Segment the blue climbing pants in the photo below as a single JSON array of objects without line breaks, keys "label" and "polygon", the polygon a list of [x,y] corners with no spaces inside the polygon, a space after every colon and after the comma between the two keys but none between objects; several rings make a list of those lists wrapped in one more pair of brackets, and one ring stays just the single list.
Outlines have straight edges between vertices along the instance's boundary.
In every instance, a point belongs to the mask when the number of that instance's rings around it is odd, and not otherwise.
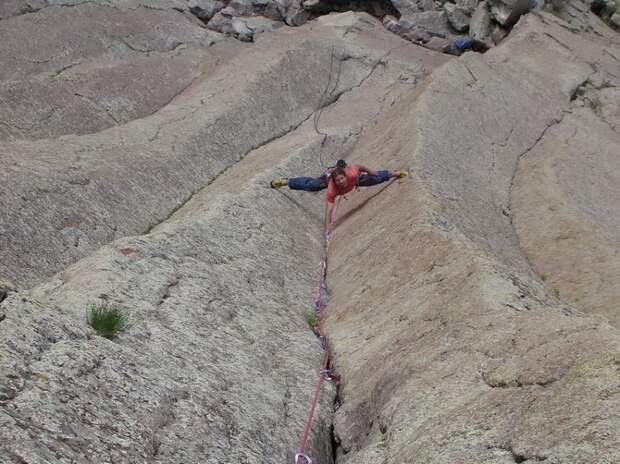
[{"label": "blue climbing pants", "polygon": [[327,177],[328,176],[324,175],[319,177],[292,177],[288,179],[288,185],[290,189],[297,190],[301,190],[314,192],[322,190],[327,187]]},{"label": "blue climbing pants", "polygon": [[[288,179],[288,185],[290,189],[316,192],[325,189],[327,186],[327,175],[323,175],[319,177],[292,177]],[[365,173],[360,173],[358,180],[357,185],[361,187],[367,187],[379,184],[390,180],[391,176],[390,171],[384,170],[382,171],[378,171],[376,176],[372,176]]]},{"label": "blue climbing pants", "polygon": [[382,171],[378,171],[376,176],[371,176],[365,173],[361,173],[358,179],[358,186],[366,187],[376,185],[390,180],[391,176],[390,171],[384,170]]}]

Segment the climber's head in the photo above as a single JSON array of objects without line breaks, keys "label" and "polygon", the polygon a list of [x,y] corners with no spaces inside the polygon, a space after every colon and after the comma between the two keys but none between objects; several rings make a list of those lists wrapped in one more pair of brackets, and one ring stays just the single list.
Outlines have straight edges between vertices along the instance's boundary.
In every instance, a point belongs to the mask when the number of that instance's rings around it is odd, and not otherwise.
[{"label": "climber's head", "polygon": [[343,188],[347,187],[347,179],[345,174],[345,170],[347,163],[343,160],[338,160],[338,161],[332,175],[335,185],[339,188]]}]

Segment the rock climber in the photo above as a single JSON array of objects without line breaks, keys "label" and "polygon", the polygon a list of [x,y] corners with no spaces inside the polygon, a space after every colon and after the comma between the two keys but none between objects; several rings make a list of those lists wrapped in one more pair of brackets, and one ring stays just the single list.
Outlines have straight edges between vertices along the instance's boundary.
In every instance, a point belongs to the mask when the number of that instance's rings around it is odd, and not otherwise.
[{"label": "rock climber", "polygon": [[296,177],[286,178],[280,177],[271,181],[271,187],[275,189],[286,186],[294,190],[300,190],[316,192],[327,188],[326,197],[326,206],[324,228],[324,233],[327,239],[331,228],[334,205],[336,196],[343,195],[350,192],[356,187],[367,187],[379,184],[394,178],[401,178],[408,175],[408,171],[389,171],[385,170],[377,171],[358,165],[348,164],[343,160],[339,160],[335,166],[328,168],[320,177]]}]

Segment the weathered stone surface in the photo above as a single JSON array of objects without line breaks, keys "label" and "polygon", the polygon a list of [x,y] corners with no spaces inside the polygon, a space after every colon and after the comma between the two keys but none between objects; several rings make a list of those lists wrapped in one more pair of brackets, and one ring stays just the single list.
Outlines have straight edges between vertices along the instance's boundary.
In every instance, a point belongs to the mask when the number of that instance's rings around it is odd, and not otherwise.
[{"label": "weathered stone surface", "polygon": [[393,0],[392,3],[399,13],[403,16],[411,15],[420,12],[420,9],[418,5],[417,1],[411,0]]},{"label": "weathered stone surface", "polygon": [[249,26],[243,19],[236,16],[237,12],[231,7],[227,7],[227,8],[215,14],[215,16],[208,22],[207,27],[212,30],[231,36],[243,42],[252,42],[254,38],[254,29]]},{"label": "weathered stone surface", "polygon": [[457,6],[467,14],[471,16],[477,8],[480,1],[476,0],[456,0],[455,2]]},{"label": "weathered stone surface", "polygon": [[[301,92],[277,65],[281,57],[311,59],[313,43],[320,43],[322,53],[330,43],[343,54],[336,57],[337,75],[323,102],[326,106],[317,125],[327,138],[315,131],[311,107],[298,126],[274,135],[218,177],[166,221],[146,235],[120,239],[88,256],[28,293],[10,296],[0,307],[6,316],[0,332],[0,392],[3,402],[0,417],[0,456],[14,462],[49,458],[60,464],[78,461],[132,463],[145,461],[167,463],[290,462],[302,432],[321,357],[320,344],[306,325],[304,314],[311,306],[320,255],[323,195],[269,190],[267,180],[278,174],[314,174],[352,150],[359,134],[446,58],[402,41],[366,15],[346,14],[322,18],[310,28],[276,32],[261,44],[274,55],[237,56],[253,79],[262,69],[280,85],[288,85],[287,99]],[[295,112],[283,111],[279,93],[268,93],[262,80],[257,81],[255,94],[238,90],[233,78],[239,71],[233,59],[227,69],[187,91],[164,110],[194,119],[201,113],[191,103],[209,95],[226,93],[214,83],[225,83],[235,95],[251,95],[260,102],[263,117],[248,115],[232,127],[239,138],[244,126],[255,132],[254,119],[269,125],[267,102],[274,98],[287,119]],[[113,343],[95,336],[84,322],[86,304],[104,299],[126,306],[133,325]],[[330,421],[334,388],[325,383],[312,430],[309,452],[317,462],[331,463]],[[322,96],[303,80],[307,100]],[[319,68],[332,60],[329,53],[310,65]],[[167,129],[162,126],[158,141],[165,145]],[[203,130],[204,119],[191,130]],[[141,124],[158,122],[147,118]],[[305,105],[298,97],[294,104]]]},{"label": "weathered stone surface", "polygon": [[418,7],[421,12],[425,11],[440,10],[440,9],[437,4],[434,0],[419,0],[418,3]]},{"label": "weathered stone surface", "polygon": [[452,3],[445,3],[443,7],[445,12],[446,12],[446,16],[450,23],[457,31],[462,32],[467,31],[469,28],[470,17],[460,8],[456,5]]},{"label": "weathered stone surface", "polygon": [[200,19],[204,21],[209,21],[217,12],[221,10],[225,7],[224,3],[216,0],[192,0],[188,2],[189,10],[196,16]]},{"label": "weathered stone surface", "polygon": [[488,0],[491,13],[496,21],[503,26],[509,27],[515,24],[521,15],[528,12],[533,8],[534,4],[532,0]]},{"label": "weathered stone surface", "polygon": [[387,29],[391,32],[398,34],[404,31],[403,27],[400,24],[398,19],[392,16],[387,15],[383,18],[382,22],[384,26]]},{"label": "weathered stone surface", "polygon": [[615,131],[620,134],[620,89],[618,86],[604,87],[609,84],[607,80],[602,82],[603,87],[598,90],[593,98],[590,102],[595,112],[600,115],[603,120]]},{"label": "weathered stone surface", "polygon": [[254,34],[276,30],[284,25],[282,22],[276,21],[260,16],[255,16],[251,17],[245,17],[241,20],[252,30]]},{"label": "weathered stone surface", "polygon": [[274,0],[267,5],[263,14],[268,18],[279,21],[283,20],[285,16],[287,7],[288,0]]},{"label": "weathered stone surface", "polygon": [[499,44],[503,39],[507,37],[508,33],[508,30],[504,28],[497,24],[493,24],[491,31],[491,36],[490,36],[492,40],[495,45]]},{"label": "weathered stone surface", "polygon": [[445,12],[443,11],[429,11],[425,12],[417,13],[407,16],[400,17],[399,23],[403,29],[404,32],[413,33],[420,31],[427,34],[429,36],[446,37],[453,32]]},{"label": "weathered stone surface", "polygon": [[614,27],[619,30],[620,30],[620,13],[614,13],[610,18],[610,22],[612,25]]},{"label": "weathered stone surface", "polygon": [[447,39],[439,37],[431,37],[424,45],[426,48],[440,52],[445,52],[446,48],[450,46],[451,41]]},{"label": "weathered stone surface", "polygon": [[255,12],[255,8],[252,0],[231,0],[228,4],[228,6],[233,8],[241,15],[249,15]]},{"label": "weathered stone surface", "polygon": [[469,32],[471,37],[487,43],[491,42],[490,38],[492,27],[492,22],[487,2],[486,0],[479,4],[471,18]]},{"label": "weathered stone surface", "polygon": [[304,24],[309,20],[310,14],[308,10],[304,9],[302,2],[302,0],[288,0],[288,4],[284,18],[285,23],[290,26],[299,26]]},{"label": "weathered stone surface", "polygon": [[[615,211],[620,203],[620,193],[617,187],[620,183],[620,134],[614,131],[608,122],[596,113],[597,91],[593,90],[589,96],[593,105],[577,106],[556,125],[550,128],[539,142],[520,162],[513,189],[512,200],[515,226],[522,247],[533,267],[562,297],[585,312],[602,314],[620,329],[620,286],[616,284],[620,279],[620,229]],[[579,99],[575,103],[584,103]]]},{"label": "weathered stone surface", "polygon": [[200,62],[209,61],[209,47],[217,40],[217,36],[189,20],[177,11],[140,8],[126,10],[89,4],[74,7],[49,7],[33,13],[0,21],[0,60],[4,64],[0,70],[0,112],[2,116],[0,127],[0,140],[33,139],[74,133],[81,134],[97,131],[153,113],[175,96],[206,69]]},{"label": "weathered stone surface", "polygon": [[[120,127],[85,137],[67,137],[62,140],[0,144],[0,151],[5,167],[0,173],[0,197],[3,204],[10,205],[0,217],[0,276],[27,286],[59,270],[102,245],[120,237],[144,232],[165,218],[195,191],[250,150],[287,131],[308,117],[316,108],[329,79],[330,67],[341,69],[337,93],[358,84],[371,64],[337,53],[332,60],[331,48],[325,46],[323,39],[300,37],[280,42],[274,37],[260,45],[268,52],[258,55],[251,49],[243,51],[238,43],[222,43],[219,58],[224,64],[156,114]],[[374,21],[370,25],[397,42],[402,42]],[[284,94],[281,82],[287,83]]]},{"label": "weathered stone surface", "polygon": [[0,4],[0,20],[16,16],[33,12],[47,5],[45,0],[3,0]]},{"label": "weathered stone surface", "polygon": [[[433,72],[423,93],[409,95],[357,143],[353,158],[360,163],[413,168],[413,179],[387,185],[381,192],[362,192],[345,203],[334,236],[328,281],[331,292],[327,329],[335,348],[335,366],[344,379],[335,420],[339,463],[443,463],[584,462],[600,464],[620,461],[619,393],[620,332],[600,316],[586,316],[560,298],[533,272],[521,249],[511,221],[511,185],[519,157],[535,147],[571,109],[571,97],[592,73],[592,63],[611,80],[618,65],[605,53],[618,45],[593,36],[577,36],[564,27],[549,24],[547,16],[529,16],[520,22],[508,41],[483,55],[468,53]],[[365,270],[374,263],[372,274]]]},{"label": "weathered stone surface", "polygon": [[[327,327],[337,372],[343,376],[334,419],[338,464],[469,463],[501,464],[542,462],[604,464],[620,462],[620,332],[601,315],[581,314],[536,273],[521,246],[523,208],[515,203],[515,170],[543,150],[538,160],[556,160],[544,180],[561,179],[548,187],[591,235],[600,234],[590,253],[612,262],[617,232],[617,136],[618,38],[599,23],[589,35],[587,15],[576,19],[580,27],[542,13],[525,17],[502,45],[482,56],[470,52],[426,75],[447,58],[400,41],[365,15],[327,15],[306,28],[281,30],[259,38],[252,48],[227,40],[210,48],[215,66],[156,114],[93,135],[0,144],[0,200],[11,207],[0,215],[0,239],[18,237],[3,265],[22,273],[21,256],[29,267],[21,283],[57,269],[64,270],[31,291],[10,294],[0,306],[0,456],[9,462],[83,462],[154,463],[292,462],[321,357],[319,345],[302,320],[311,305],[321,247],[322,196],[267,188],[273,175],[314,174],[342,155],[371,167],[412,169],[412,178],[353,193],[340,204],[328,280],[330,296]],[[113,343],[99,338],[84,324],[85,305],[98,300],[116,301],[128,308],[133,326]],[[334,390],[326,384],[312,432],[310,453],[315,462],[333,464],[330,428]],[[610,265],[570,275],[580,281],[607,278]],[[113,224],[119,237],[150,230],[142,236],[99,238],[97,224]],[[545,147],[569,135],[577,138],[574,153]],[[328,137],[316,133],[312,115],[325,104],[318,126]],[[588,176],[597,174],[606,181],[600,186]],[[72,247],[91,241],[71,256]],[[167,221],[150,229],[182,205]],[[89,255],[66,269],[64,264]]]}]

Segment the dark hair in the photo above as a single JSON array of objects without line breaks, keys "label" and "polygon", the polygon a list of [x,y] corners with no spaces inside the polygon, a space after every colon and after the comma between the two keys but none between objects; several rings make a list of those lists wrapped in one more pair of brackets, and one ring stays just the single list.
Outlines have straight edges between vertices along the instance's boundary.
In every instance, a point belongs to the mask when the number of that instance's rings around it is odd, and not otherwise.
[{"label": "dark hair", "polygon": [[338,170],[343,170],[347,165],[346,161],[341,159],[337,161],[336,166]]}]

